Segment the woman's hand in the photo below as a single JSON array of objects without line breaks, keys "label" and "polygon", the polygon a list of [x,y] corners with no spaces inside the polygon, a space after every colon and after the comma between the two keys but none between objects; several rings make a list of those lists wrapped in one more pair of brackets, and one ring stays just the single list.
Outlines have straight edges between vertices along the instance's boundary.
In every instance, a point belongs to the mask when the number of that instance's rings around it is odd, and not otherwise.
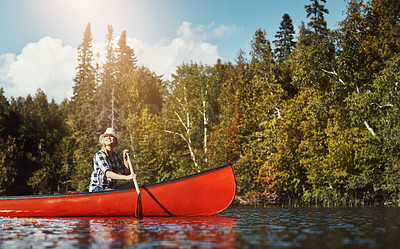
[{"label": "woman's hand", "polygon": [[128,175],[125,175],[125,180],[131,180],[136,179],[136,174],[132,174]]},{"label": "woman's hand", "polygon": [[124,160],[126,160],[127,162],[129,155],[130,155],[129,150],[125,149],[124,151],[123,149],[123,156]]}]

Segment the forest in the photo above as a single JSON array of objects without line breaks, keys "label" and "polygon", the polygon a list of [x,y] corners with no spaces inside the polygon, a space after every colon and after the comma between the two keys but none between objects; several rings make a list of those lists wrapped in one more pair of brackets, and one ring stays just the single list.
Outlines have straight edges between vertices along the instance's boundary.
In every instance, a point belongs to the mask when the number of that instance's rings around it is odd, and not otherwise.
[{"label": "forest", "polygon": [[78,48],[78,57],[72,97],[60,103],[48,99],[46,93],[39,89],[34,96],[6,98],[2,88],[0,92],[0,195],[51,194],[73,191],[87,191],[93,164],[93,156],[100,148],[98,137],[108,127],[115,127],[123,141],[117,150],[129,149],[140,186],[183,176],[228,163],[232,164],[237,182],[237,195],[272,200],[279,203],[332,206],[341,205],[400,205],[400,0],[348,0],[344,18],[335,30],[328,29],[324,16],[330,12],[324,7],[325,0],[311,0],[305,8],[308,23],[302,23],[299,35],[295,34],[290,14],[284,14],[274,41],[266,40],[266,30],[257,29],[251,39],[251,52],[238,51],[235,61],[227,62],[219,60],[212,66],[193,62],[180,64],[169,81],[144,66],[139,66],[133,47],[127,45],[125,31],[115,40],[112,26],[108,26],[104,49],[105,64],[95,63],[90,22],[83,33],[83,39]]}]

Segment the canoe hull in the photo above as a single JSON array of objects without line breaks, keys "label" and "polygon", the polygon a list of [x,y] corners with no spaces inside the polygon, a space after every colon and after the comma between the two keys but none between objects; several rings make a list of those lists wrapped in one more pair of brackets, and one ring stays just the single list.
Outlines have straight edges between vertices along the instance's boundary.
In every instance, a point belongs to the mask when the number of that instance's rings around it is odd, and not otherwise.
[{"label": "canoe hull", "polygon": [[[168,216],[206,216],[218,214],[228,208],[234,198],[236,190],[236,183],[231,165],[226,165],[183,178],[157,184],[140,187],[144,217],[151,216],[157,217]],[[94,193],[87,193],[56,195],[38,196],[4,197],[0,198],[0,216],[19,217],[58,217],[113,216],[134,216],[135,212],[137,195],[136,190],[132,189],[126,190],[118,190]]]}]

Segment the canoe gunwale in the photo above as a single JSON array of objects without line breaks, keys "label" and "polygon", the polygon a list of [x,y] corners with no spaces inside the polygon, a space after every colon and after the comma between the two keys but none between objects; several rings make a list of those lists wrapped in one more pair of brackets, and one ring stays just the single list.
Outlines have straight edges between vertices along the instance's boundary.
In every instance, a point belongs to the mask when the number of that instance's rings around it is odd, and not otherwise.
[{"label": "canoe gunwale", "polygon": [[[42,198],[56,198],[72,196],[87,195],[99,195],[110,194],[118,192],[131,191],[135,189],[133,188],[130,188],[126,189],[118,189],[106,191],[98,192],[92,192],[70,193],[55,194],[41,195],[32,195],[10,196],[0,196],[0,200],[11,199],[19,199]],[[229,167],[233,166],[229,163],[224,165],[216,167],[203,171],[182,177],[169,180],[151,184],[138,187],[141,189],[146,189],[151,187],[156,186],[162,185],[179,181],[194,177],[205,174],[222,169],[228,167]]]}]

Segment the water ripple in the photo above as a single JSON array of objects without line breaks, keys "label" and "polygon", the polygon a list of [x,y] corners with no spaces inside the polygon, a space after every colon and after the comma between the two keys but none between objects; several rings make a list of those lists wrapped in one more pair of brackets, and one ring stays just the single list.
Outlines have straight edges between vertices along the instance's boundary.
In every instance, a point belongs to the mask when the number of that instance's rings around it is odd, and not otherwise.
[{"label": "water ripple", "polygon": [[400,208],[379,207],[363,208],[285,208],[281,207],[267,208],[254,208],[232,207],[218,216],[185,218],[181,217],[159,218],[145,218],[138,220],[132,217],[106,218],[65,218],[39,219],[29,218],[25,219],[0,217],[0,248],[138,248],[308,248],[312,249],[331,248],[349,248],[353,249],[384,248],[397,248],[400,243]]}]

